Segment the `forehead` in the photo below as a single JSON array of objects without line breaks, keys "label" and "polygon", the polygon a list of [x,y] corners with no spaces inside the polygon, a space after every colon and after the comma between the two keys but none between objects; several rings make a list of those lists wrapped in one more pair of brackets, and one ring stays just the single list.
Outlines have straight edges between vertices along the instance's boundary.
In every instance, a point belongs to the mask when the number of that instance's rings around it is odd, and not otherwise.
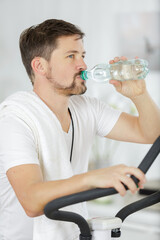
[{"label": "forehead", "polygon": [[70,51],[68,50],[73,49],[75,50],[84,52],[83,40],[81,39],[79,35],[74,35],[70,36],[63,36],[58,38],[57,43],[57,48],[55,49],[59,50],[57,49],[61,50],[65,52]]}]

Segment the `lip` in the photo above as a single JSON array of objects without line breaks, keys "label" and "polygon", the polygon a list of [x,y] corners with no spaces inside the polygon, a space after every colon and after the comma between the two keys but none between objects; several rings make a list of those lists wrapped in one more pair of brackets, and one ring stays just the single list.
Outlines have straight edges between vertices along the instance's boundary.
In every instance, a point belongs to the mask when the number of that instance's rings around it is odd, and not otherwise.
[{"label": "lip", "polygon": [[77,75],[76,78],[81,78],[80,75]]},{"label": "lip", "polygon": [[87,82],[81,78],[80,75],[78,75],[75,77],[83,82]]},{"label": "lip", "polygon": [[81,79],[80,75],[77,75],[76,78]]}]

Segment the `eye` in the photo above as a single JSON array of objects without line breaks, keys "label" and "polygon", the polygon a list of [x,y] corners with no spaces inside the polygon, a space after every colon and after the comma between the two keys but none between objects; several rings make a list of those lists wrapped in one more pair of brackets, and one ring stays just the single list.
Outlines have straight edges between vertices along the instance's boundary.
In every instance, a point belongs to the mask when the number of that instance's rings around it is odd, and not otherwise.
[{"label": "eye", "polygon": [[68,58],[74,58],[74,54],[70,54],[72,55],[68,55]]}]

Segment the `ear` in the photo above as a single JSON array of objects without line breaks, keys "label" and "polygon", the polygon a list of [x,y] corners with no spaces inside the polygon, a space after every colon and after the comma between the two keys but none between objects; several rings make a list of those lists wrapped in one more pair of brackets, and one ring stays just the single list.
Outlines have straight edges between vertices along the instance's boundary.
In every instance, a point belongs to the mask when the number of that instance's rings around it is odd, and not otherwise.
[{"label": "ear", "polygon": [[31,65],[34,72],[40,74],[38,75],[42,75],[44,76],[46,72],[47,68],[47,61],[43,58],[39,57],[35,57],[31,62]]}]

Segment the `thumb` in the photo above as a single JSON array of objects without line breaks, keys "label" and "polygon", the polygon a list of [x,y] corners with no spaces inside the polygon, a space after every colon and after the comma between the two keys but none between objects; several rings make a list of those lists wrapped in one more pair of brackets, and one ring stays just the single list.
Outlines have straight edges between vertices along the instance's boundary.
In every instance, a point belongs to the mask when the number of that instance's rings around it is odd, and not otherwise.
[{"label": "thumb", "polygon": [[122,82],[120,81],[114,80],[110,80],[109,83],[113,85],[116,89],[117,91],[121,91],[122,86]]}]

